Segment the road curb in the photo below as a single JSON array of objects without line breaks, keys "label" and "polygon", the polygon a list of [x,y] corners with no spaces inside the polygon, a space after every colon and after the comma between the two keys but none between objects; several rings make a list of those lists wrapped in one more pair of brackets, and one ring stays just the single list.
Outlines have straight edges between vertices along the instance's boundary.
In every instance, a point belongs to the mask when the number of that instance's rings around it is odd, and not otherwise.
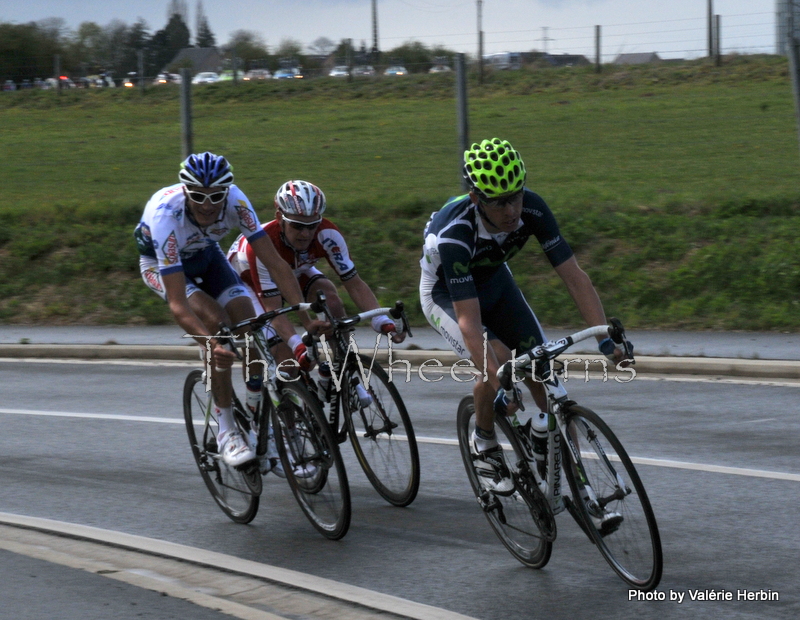
[{"label": "road curb", "polygon": [[[750,360],[731,358],[639,356],[633,369],[637,373],[674,375],[672,374],[727,376],[772,379],[800,379],[800,361],[788,360]],[[113,360],[118,359],[193,361],[199,361],[199,349],[193,345],[98,345],[0,344],[0,358]],[[451,351],[392,349],[391,361],[397,370],[404,370],[403,361],[409,361],[414,368],[424,363],[426,368],[451,367],[459,358]],[[577,374],[583,372],[588,360],[591,371],[602,371],[602,357],[598,355],[561,355],[562,360],[569,360],[568,370]],[[384,364],[389,363],[389,351],[381,348],[374,358]],[[620,380],[630,379],[631,370],[618,371],[608,362],[608,373],[622,373]],[[361,352],[371,356],[373,350],[365,348]]]},{"label": "road curb", "polygon": [[407,618],[411,620],[472,620],[476,619],[455,612],[332,580],[220,553],[161,540],[83,525],[29,516],[0,512],[0,524],[78,540],[83,540],[157,557],[166,558],[226,572],[251,577],[282,586],[311,593],[340,602],[372,610],[385,617]]}]

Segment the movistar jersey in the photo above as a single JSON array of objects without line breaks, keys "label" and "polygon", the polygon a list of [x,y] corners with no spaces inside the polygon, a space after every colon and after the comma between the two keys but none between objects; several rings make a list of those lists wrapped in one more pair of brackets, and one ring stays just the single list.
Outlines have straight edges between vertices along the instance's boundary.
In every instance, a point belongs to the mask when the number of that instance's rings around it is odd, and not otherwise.
[{"label": "movistar jersey", "polygon": [[183,263],[190,260],[208,247],[215,245],[232,230],[237,229],[251,241],[266,234],[261,227],[256,214],[245,194],[235,185],[231,184],[225,204],[217,221],[206,227],[200,227],[191,217],[186,207],[182,184],[177,184],[161,190],[152,196],[134,233],[140,255],[157,258],[161,276],[183,270]]},{"label": "movistar jersey", "polygon": [[554,216],[542,197],[525,188],[521,216],[517,229],[510,233],[491,234],[487,231],[475,205],[471,201],[468,195],[456,197],[447,202],[441,210],[433,214],[425,230],[425,238],[421,263],[422,270],[446,286],[453,301],[474,298],[478,296],[476,287],[486,282],[512,257],[520,251],[530,236],[535,236],[552,266],[556,267],[571,257],[573,252],[561,234]]}]

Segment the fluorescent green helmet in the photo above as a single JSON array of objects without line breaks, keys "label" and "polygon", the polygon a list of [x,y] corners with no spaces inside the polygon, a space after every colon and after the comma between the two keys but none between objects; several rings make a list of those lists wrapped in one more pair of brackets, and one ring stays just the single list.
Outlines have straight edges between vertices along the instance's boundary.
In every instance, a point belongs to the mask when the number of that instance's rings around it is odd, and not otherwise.
[{"label": "fluorescent green helmet", "polygon": [[508,141],[495,138],[489,140],[484,140],[479,144],[473,143],[470,149],[464,152],[464,162],[463,175],[470,188],[483,198],[493,199],[517,192],[523,188],[526,177],[526,170],[523,162],[519,154]]}]

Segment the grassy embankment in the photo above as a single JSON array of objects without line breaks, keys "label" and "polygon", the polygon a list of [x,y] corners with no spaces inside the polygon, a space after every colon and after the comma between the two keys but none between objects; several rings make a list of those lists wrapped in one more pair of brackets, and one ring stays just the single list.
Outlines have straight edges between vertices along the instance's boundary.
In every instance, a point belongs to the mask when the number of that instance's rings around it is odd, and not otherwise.
[{"label": "grassy embankment", "polygon": [[[499,136],[509,139],[527,162],[530,186],[548,201],[581,262],[593,278],[609,311],[636,327],[800,329],[800,183],[797,134],[786,62],[772,57],[738,57],[718,69],[700,61],[683,65],[608,70],[599,75],[585,69],[508,72],[491,77],[484,86],[469,85],[471,138]],[[0,149],[4,182],[0,202],[0,322],[154,323],[170,321],[165,305],[141,285],[131,231],[152,192],[176,180],[180,153],[178,89],[154,86],[141,97],[137,91],[21,92],[0,95]],[[313,180],[327,193],[331,218],[344,230],[360,271],[385,303],[403,297],[421,321],[416,292],[421,231],[430,213],[459,190],[452,75],[352,83],[325,79],[305,83],[223,84],[194,89],[195,149],[224,153],[233,163],[237,180],[266,221],[271,215],[271,198],[280,183],[291,177]],[[534,242],[510,265],[544,324],[579,325],[580,320]]]}]

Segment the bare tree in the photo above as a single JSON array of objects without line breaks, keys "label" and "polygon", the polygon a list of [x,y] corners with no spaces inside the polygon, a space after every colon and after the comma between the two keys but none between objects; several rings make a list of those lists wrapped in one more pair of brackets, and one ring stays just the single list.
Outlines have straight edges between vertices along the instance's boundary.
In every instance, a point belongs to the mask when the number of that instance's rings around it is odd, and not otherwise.
[{"label": "bare tree", "polygon": [[326,37],[318,37],[309,47],[309,49],[313,54],[321,56],[328,56],[337,47],[336,43]]}]

